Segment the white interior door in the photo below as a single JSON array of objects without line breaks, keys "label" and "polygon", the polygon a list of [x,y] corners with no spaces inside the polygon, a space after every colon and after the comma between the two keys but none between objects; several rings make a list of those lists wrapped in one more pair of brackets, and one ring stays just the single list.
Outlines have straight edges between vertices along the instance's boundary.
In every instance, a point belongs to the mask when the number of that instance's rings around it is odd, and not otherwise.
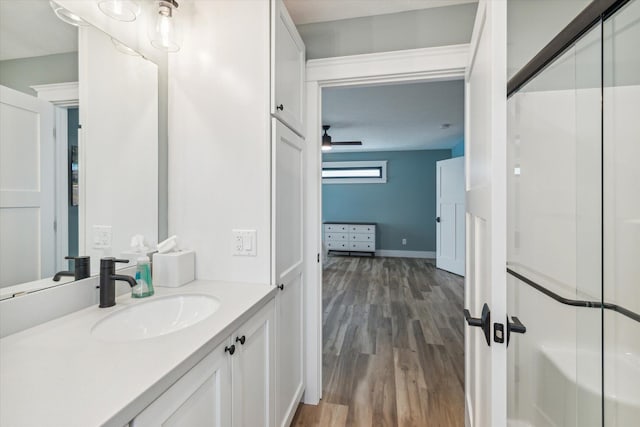
[{"label": "white interior door", "polygon": [[54,275],[55,246],[54,215],[54,108],[51,103],[0,85],[0,287],[36,280]]},{"label": "white interior door", "polygon": [[437,162],[436,191],[437,204],[436,231],[437,242],[436,253],[436,267],[463,276],[465,273],[465,201],[464,166],[464,156]]},{"label": "white interior door", "polygon": [[473,317],[480,318],[484,303],[490,308],[488,343],[481,327],[465,327],[465,382],[466,426],[497,427],[506,426],[506,345],[494,342],[493,331],[493,322],[505,323],[506,319],[506,75],[506,0],[480,0],[478,7],[471,43],[470,63],[467,70],[465,102],[466,130],[466,249],[465,306]]}]

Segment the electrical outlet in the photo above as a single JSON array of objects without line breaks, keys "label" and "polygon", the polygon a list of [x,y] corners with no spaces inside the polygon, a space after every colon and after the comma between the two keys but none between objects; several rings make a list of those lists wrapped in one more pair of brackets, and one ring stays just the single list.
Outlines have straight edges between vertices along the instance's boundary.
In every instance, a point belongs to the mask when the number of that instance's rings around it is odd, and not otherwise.
[{"label": "electrical outlet", "polygon": [[112,226],[97,225],[93,225],[93,249],[104,249],[112,247]]},{"label": "electrical outlet", "polygon": [[407,244],[407,240],[408,239],[404,238],[402,240],[402,245],[406,245]]},{"label": "electrical outlet", "polygon": [[232,255],[237,256],[256,256],[257,253],[256,248],[256,238],[257,234],[256,230],[245,230],[234,229],[232,232]]}]

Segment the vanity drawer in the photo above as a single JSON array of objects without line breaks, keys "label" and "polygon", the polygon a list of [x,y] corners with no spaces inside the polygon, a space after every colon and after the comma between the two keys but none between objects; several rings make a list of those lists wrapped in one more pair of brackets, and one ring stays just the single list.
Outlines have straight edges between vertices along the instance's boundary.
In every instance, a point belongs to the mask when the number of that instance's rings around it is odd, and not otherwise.
[{"label": "vanity drawer", "polygon": [[375,245],[374,243],[362,242],[351,242],[350,244],[350,248],[348,249],[355,251],[374,252],[375,250]]},{"label": "vanity drawer", "polygon": [[344,224],[325,224],[324,227],[324,231],[327,232],[347,232],[349,229],[348,225]]},{"label": "vanity drawer", "polygon": [[342,233],[326,232],[325,235],[325,240],[328,241],[345,241],[349,240],[349,235],[346,233]]},{"label": "vanity drawer", "polygon": [[375,225],[350,225],[349,228],[349,232],[354,233],[375,233]]},{"label": "vanity drawer", "polygon": [[351,233],[350,235],[349,233],[350,239],[351,241],[360,242],[367,242],[374,243],[375,241],[375,234],[371,233]]},{"label": "vanity drawer", "polygon": [[349,242],[347,241],[327,241],[325,242],[327,249],[332,250],[348,250],[349,248]]}]

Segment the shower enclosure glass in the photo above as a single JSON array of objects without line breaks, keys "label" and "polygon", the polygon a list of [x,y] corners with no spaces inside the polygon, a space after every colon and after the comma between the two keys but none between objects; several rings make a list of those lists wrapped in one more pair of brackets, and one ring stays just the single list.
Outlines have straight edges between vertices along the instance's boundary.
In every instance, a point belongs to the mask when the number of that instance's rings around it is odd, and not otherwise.
[{"label": "shower enclosure glass", "polygon": [[509,98],[508,111],[508,314],[519,318],[528,329],[524,335],[512,336],[508,349],[508,417],[511,426],[636,426],[640,417],[640,315],[640,246],[640,58],[640,0],[633,0],[599,21],[545,68]]}]

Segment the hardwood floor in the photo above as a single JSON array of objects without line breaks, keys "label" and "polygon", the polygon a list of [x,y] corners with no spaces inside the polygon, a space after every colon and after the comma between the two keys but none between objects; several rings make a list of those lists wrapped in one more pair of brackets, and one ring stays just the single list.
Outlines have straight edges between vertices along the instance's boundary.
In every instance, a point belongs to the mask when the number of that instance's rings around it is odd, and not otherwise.
[{"label": "hardwood floor", "polygon": [[440,427],[464,425],[464,369],[463,278],[435,268],[432,261],[421,259],[329,256],[325,266],[323,284],[323,398],[318,406],[300,404],[291,426],[401,426]]}]

